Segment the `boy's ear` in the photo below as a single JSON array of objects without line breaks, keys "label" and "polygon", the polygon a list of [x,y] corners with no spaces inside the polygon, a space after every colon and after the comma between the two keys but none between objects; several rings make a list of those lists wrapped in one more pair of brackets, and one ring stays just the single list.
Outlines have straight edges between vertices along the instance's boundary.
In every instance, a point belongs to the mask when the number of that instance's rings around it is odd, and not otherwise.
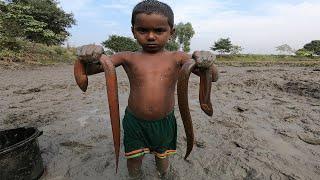
[{"label": "boy's ear", "polygon": [[131,31],[135,39],[136,39],[134,31],[134,27],[132,25],[131,30]]}]

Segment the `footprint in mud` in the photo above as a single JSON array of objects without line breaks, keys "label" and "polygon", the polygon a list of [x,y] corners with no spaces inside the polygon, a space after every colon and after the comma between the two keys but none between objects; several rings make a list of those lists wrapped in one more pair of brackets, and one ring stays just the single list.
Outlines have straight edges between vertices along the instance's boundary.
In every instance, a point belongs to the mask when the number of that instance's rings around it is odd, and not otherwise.
[{"label": "footprint in mud", "polygon": [[101,142],[99,141],[104,140],[108,138],[108,136],[107,135],[103,135],[101,134],[97,136],[93,136],[91,139],[95,142]]},{"label": "footprint in mud", "polygon": [[21,90],[13,91],[14,94],[23,94],[21,95],[25,94],[29,94],[39,92],[41,91],[41,87],[35,87],[37,88],[33,88],[25,90]]},{"label": "footprint in mud", "polygon": [[94,146],[84,144],[74,141],[68,141],[60,143],[61,147],[62,146],[73,148],[85,148],[90,149]]},{"label": "footprint in mud", "polygon": [[273,104],[278,105],[280,105],[288,103],[288,102],[280,98],[272,98]]},{"label": "footprint in mud", "polygon": [[258,70],[250,69],[245,72],[254,72],[252,73],[257,72],[261,72],[261,70]]},{"label": "footprint in mud", "polygon": [[64,147],[65,147],[70,150],[74,151],[78,154],[80,154],[84,152],[93,148],[93,146],[91,145],[84,144],[79,142],[73,141],[66,141],[59,144]]}]

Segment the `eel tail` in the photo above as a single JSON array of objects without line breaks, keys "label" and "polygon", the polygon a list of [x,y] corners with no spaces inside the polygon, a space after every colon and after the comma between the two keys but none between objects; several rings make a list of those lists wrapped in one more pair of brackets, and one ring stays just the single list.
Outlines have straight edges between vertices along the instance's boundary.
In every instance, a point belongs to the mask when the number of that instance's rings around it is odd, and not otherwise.
[{"label": "eel tail", "polygon": [[213,110],[210,96],[211,92],[212,80],[212,67],[209,68],[199,72],[200,78],[200,82],[199,95],[199,99],[201,108],[208,116],[212,116],[213,114]]},{"label": "eel tail", "polygon": [[86,71],[85,64],[84,64],[79,60],[78,59],[75,61],[74,68],[74,75],[76,82],[80,89],[84,92],[87,90],[88,82],[88,77],[86,73]]},{"label": "eel tail", "polygon": [[177,86],[178,104],[185,131],[187,139],[187,148],[186,153],[184,159],[186,159],[192,151],[194,143],[194,135],[192,121],[190,113],[190,111],[188,103],[188,83],[191,71],[194,69],[196,63],[192,60],[190,60],[184,64],[181,69],[179,74]]}]

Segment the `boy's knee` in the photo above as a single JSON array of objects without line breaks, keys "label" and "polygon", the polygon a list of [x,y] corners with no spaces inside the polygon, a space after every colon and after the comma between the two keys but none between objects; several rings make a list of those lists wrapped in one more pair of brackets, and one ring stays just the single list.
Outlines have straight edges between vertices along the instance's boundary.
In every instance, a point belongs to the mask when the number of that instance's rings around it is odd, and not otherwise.
[{"label": "boy's knee", "polygon": [[144,156],[141,156],[133,158],[129,158],[128,157],[127,162],[137,163],[142,162]]}]

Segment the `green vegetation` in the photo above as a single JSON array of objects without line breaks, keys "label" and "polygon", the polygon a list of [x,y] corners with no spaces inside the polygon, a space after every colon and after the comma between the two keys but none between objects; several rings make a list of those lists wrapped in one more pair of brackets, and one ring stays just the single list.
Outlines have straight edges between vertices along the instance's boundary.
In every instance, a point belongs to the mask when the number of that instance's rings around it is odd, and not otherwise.
[{"label": "green vegetation", "polygon": [[189,22],[184,24],[184,23],[181,22],[176,25],[175,26],[175,33],[170,39],[165,48],[170,51],[176,51],[180,49],[181,49],[185,52],[190,52],[190,43],[191,39],[195,33],[193,29],[191,22],[190,24]]},{"label": "green vegetation", "polygon": [[190,43],[191,39],[195,33],[193,29],[191,22],[190,24],[189,22],[184,24],[185,23],[179,22],[175,27],[176,31],[174,36],[172,37],[173,41],[174,42],[178,43],[179,47],[179,50],[181,47],[183,51],[186,52],[190,52]]},{"label": "green vegetation", "polygon": [[[32,42],[40,43],[50,45],[61,45],[66,39],[69,35],[66,29],[70,27],[75,24],[75,21],[72,14],[66,13],[57,6],[59,4],[54,0],[14,0],[8,1],[8,0],[4,2],[0,1],[0,17],[1,37],[2,45],[6,45],[6,39],[12,44],[17,39],[23,39],[28,40]],[[7,46],[7,48],[11,49],[11,46]]]},{"label": "green vegetation", "polygon": [[316,55],[320,55],[320,40],[316,40],[312,41],[309,43],[305,45],[304,46],[303,50],[304,49],[311,52]]},{"label": "green vegetation", "polygon": [[218,51],[220,54],[229,53],[232,47],[232,42],[231,44],[230,38],[221,38],[217,41],[213,43],[215,44],[211,47],[209,48],[213,51]]},{"label": "green vegetation", "polygon": [[243,49],[241,46],[235,45],[232,44],[230,38],[221,38],[217,41],[216,41],[212,47],[209,48],[214,51],[218,51],[220,54],[221,55],[226,53],[230,53],[231,55],[235,55],[240,53]]},{"label": "green vegetation", "polygon": [[74,56],[74,50],[64,48],[59,46],[66,40],[70,33],[66,30],[76,23],[72,14],[65,13],[63,10],[58,7],[58,2],[55,0],[6,0],[4,1],[0,1],[0,60],[25,62],[36,63],[51,63],[71,60]]},{"label": "green vegetation", "polygon": [[223,65],[246,66],[259,66],[278,65],[301,66],[315,66],[320,67],[320,56],[316,53],[320,53],[320,41],[318,40],[313,41],[305,45],[303,49],[300,49],[296,51],[288,45],[286,44],[276,47],[276,50],[285,54],[277,55],[269,55],[247,54],[238,54],[243,50],[241,46],[233,45],[231,42],[230,38],[221,38],[215,42],[213,46],[209,48],[214,51],[218,51],[220,53],[217,57],[217,63]]},{"label": "green vegetation", "polygon": [[127,37],[115,35],[111,35],[106,41],[102,42],[103,45],[110,50],[111,50],[111,52],[107,54],[111,54],[124,51],[131,51],[133,52],[139,50],[140,46],[139,45],[136,41],[137,40]]},{"label": "green vegetation", "polygon": [[73,62],[76,58],[76,48],[67,48],[59,46],[48,46],[43,44],[37,43],[33,43],[26,41],[21,41],[19,44],[21,47],[19,51],[15,51],[7,49],[4,49],[0,51],[0,61],[7,62],[23,62],[27,64],[33,64],[44,65],[62,63],[73,63]]},{"label": "green vegetation", "polygon": [[309,43],[305,44],[303,48],[296,51],[295,52],[296,55],[299,56],[305,56],[309,57],[316,56],[320,56],[320,40],[314,40]]}]

